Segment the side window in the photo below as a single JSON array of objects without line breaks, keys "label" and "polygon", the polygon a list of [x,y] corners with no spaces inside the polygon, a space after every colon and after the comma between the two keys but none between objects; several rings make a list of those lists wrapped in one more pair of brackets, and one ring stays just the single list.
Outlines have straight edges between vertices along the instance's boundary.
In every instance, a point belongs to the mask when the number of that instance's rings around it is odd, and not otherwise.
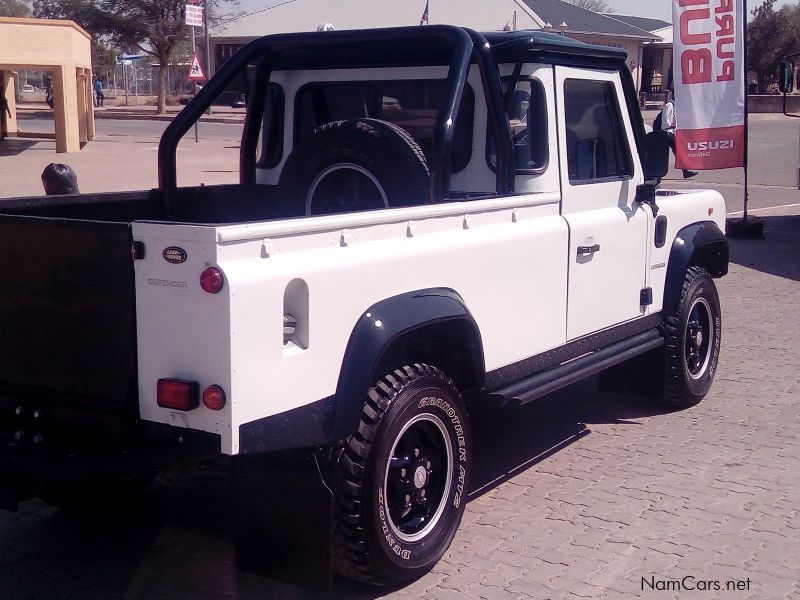
[{"label": "side window", "polygon": [[[519,80],[514,91],[509,114],[509,124],[513,138],[516,169],[517,174],[534,174],[543,171],[547,166],[549,158],[547,104],[545,89],[542,83],[537,79]],[[491,168],[496,169],[497,164],[496,149],[490,126],[487,138],[487,159]]]},{"label": "side window", "polygon": [[270,82],[266,96],[262,125],[256,152],[257,160],[257,167],[266,169],[276,167],[280,162],[283,154],[284,122],[284,111],[285,97],[282,88],[276,84]]},{"label": "side window", "polygon": [[[430,159],[437,115],[446,91],[445,81],[436,80],[417,81],[356,82],[323,84],[317,83],[304,86],[297,94],[295,133],[295,143],[301,142],[313,133],[316,128],[331,121],[358,118],[374,118],[390,122],[406,130],[420,146],[426,158]],[[465,168],[471,158],[474,115],[474,93],[468,85],[464,91],[454,135],[452,169],[455,173]]]},{"label": "side window", "polygon": [[615,88],[613,82],[575,79],[567,79],[564,83],[566,138],[566,146],[569,182],[586,183],[600,180],[629,177],[633,175],[633,166],[629,144],[626,136]]}]

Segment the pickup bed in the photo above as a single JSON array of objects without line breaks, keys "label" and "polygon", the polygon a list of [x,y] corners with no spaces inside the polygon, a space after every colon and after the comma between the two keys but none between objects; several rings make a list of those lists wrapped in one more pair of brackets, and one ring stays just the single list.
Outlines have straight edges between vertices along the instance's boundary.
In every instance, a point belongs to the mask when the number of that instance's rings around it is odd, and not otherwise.
[{"label": "pickup bed", "polygon": [[[540,32],[479,33],[456,27],[433,27],[278,35],[255,40],[231,59],[166,130],[159,149],[159,189],[140,193],[11,199],[0,206],[0,257],[5,275],[0,292],[0,503],[9,510],[33,495],[67,507],[139,485],[156,471],[227,456],[235,462],[240,509],[239,556],[242,567],[327,585],[332,567],[347,577],[372,584],[398,584],[416,578],[436,564],[454,537],[467,498],[471,465],[470,414],[479,409],[519,406],[595,373],[608,388],[635,390],[672,405],[691,406],[707,395],[716,370],[721,339],[721,309],[712,278],[728,272],[723,198],[715,192],[657,190],[666,169],[668,144],[657,134],[645,135],[624,53]],[[176,144],[219,93],[237,82],[247,91],[248,109],[241,145],[239,185],[177,187]]]}]

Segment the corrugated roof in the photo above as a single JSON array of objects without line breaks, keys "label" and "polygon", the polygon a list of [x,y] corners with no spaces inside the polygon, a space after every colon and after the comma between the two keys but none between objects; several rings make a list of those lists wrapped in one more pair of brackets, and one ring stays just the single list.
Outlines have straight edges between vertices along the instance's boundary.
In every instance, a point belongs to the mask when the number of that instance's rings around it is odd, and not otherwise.
[{"label": "corrugated roof", "polygon": [[[213,29],[212,37],[251,38],[270,34],[309,31],[315,31],[319,25],[330,23],[338,30],[408,26],[419,25],[426,4],[425,0],[294,0],[285,4],[255,12],[245,16],[228,20]],[[429,24],[451,24],[481,31],[500,30],[513,21],[516,12],[516,29],[540,29],[543,22],[536,19],[529,7],[519,0],[431,0],[428,17]]]},{"label": "corrugated roof", "polygon": [[653,34],[658,36],[661,40],[656,44],[673,44],[673,36],[674,30],[672,25],[659,29],[652,32]]},{"label": "corrugated roof", "polygon": [[608,16],[643,30],[654,33],[658,30],[671,26],[671,23],[658,19],[624,15],[619,15],[615,13]]},{"label": "corrugated roof", "polygon": [[653,40],[658,39],[647,31],[611,17],[582,8],[561,0],[521,0],[541,19],[550,23],[556,31],[562,22],[567,23],[567,33],[597,34],[615,37],[622,37],[646,40]]}]

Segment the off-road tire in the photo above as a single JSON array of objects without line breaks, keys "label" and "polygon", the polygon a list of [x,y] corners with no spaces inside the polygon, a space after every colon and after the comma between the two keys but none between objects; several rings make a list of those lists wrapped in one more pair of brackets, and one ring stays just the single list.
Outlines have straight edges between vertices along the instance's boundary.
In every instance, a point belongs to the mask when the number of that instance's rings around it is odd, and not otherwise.
[{"label": "off-road tire", "polygon": [[[306,214],[324,214],[413,205],[427,202],[430,196],[430,172],[422,149],[407,131],[392,123],[375,119],[363,118],[331,122],[318,128],[292,151],[282,170],[279,184],[280,195],[285,203],[302,203],[302,207],[295,206],[295,212]],[[337,169],[342,173],[354,173],[358,170],[366,188],[376,187],[384,197],[380,202],[360,200],[344,192],[339,203],[316,198],[322,188],[321,182]]]},{"label": "off-road tire", "polygon": [[[663,402],[668,405],[685,408],[698,404],[710,390],[718,365],[721,342],[722,317],[719,297],[713,280],[707,271],[700,267],[694,266],[686,270],[681,297],[676,312],[664,320],[666,344],[666,369]],[[698,315],[701,322],[707,320],[707,324],[701,326],[701,342],[699,349],[690,344],[692,328],[690,318],[693,322]],[[693,360],[689,358],[694,350],[698,350],[699,359]]]},{"label": "off-road tire", "polygon": [[[426,365],[417,364],[403,367],[383,377],[368,391],[357,432],[345,439],[334,449],[330,479],[334,495],[333,568],[344,577],[372,585],[399,585],[418,578],[431,569],[448,548],[459,526],[465,505],[470,473],[471,449],[468,422],[459,391],[448,377],[436,368]],[[426,525],[414,533],[416,510],[430,511]],[[437,460],[436,440],[440,441],[438,455],[445,455],[448,443],[452,453],[450,462]],[[408,481],[397,479],[404,471],[399,469],[409,457],[413,459],[407,466]],[[421,447],[420,455],[415,458],[410,446]],[[407,502],[415,493],[409,509]],[[430,506],[416,503],[430,501]],[[428,468],[427,476],[419,471]],[[418,490],[420,481],[425,487]],[[402,510],[410,510],[407,517]]]}]

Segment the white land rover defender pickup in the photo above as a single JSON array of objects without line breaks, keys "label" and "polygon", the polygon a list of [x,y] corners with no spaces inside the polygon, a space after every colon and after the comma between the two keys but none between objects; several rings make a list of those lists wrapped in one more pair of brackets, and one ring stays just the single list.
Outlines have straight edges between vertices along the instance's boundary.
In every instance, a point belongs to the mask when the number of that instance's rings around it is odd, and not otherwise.
[{"label": "white land rover defender pickup", "polygon": [[[420,576],[440,559],[456,533],[469,492],[471,462],[470,415],[476,407],[521,405],[595,373],[609,386],[625,384],[675,406],[691,406],[707,395],[718,366],[722,312],[713,279],[728,271],[724,199],[715,191],[659,191],[656,186],[667,170],[668,146],[660,133],[646,135],[624,52],[538,32],[478,33],[455,26],[272,35],[256,40],[234,55],[168,127],[159,147],[159,188],[150,192],[11,199],[0,206],[0,504],[9,510],[33,495],[63,506],[128,492],[158,470],[229,455],[234,463],[240,524],[236,538],[241,567],[328,586],[332,570],[370,584],[398,584]],[[238,185],[178,187],[176,151],[179,140],[219,95],[237,84],[247,95]]]}]

